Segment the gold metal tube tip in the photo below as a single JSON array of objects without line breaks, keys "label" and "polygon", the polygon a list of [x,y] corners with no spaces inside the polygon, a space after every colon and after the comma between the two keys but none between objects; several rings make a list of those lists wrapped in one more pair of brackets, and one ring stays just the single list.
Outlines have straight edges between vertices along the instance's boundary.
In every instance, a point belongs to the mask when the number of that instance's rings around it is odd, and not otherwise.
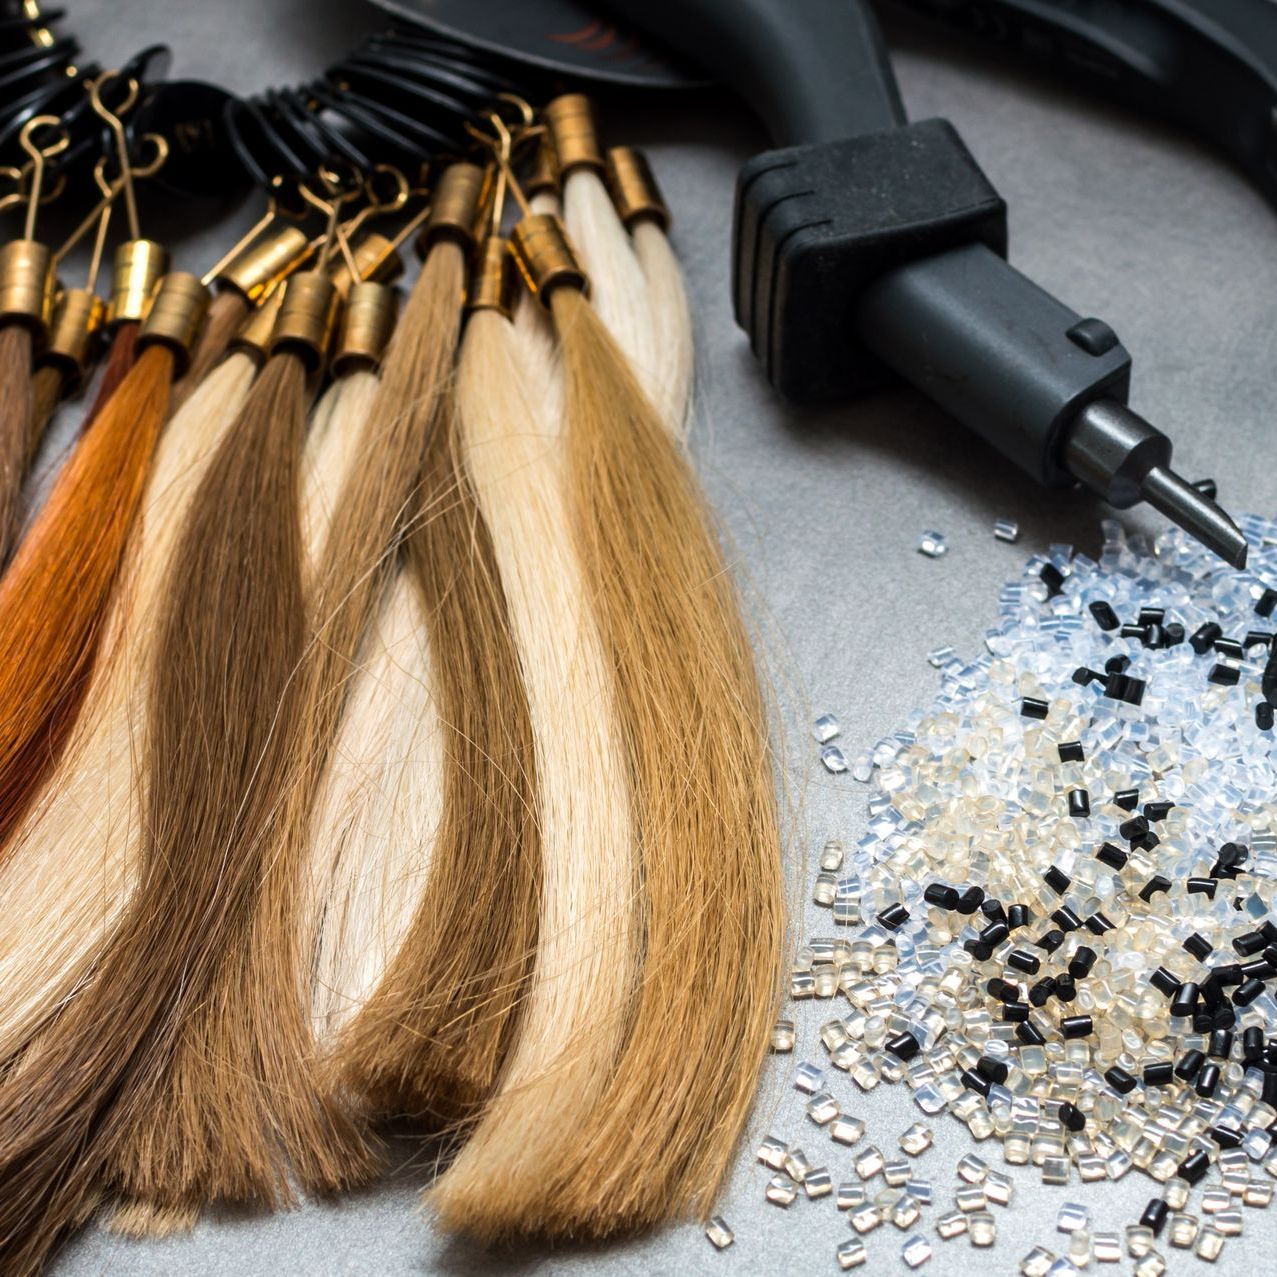
[{"label": "gold metal tube tip", "polygon": [[472,312],[486,309],[495,310],[507,318],[511,317],[516,283],[509,241],[499,235],[491,235],[483,241],[474,260],[467,303],[468,310]]},{"label": "gold metal tube tip", "polygon": [[284,287],[280,284],[271,291],[248,317],[230,344],[233,349],[244,351],[256,357],[258,361],[264,361],[269,351],[271,338],[283,299]]},{"label": "gold metal tube tip", "polygon": [[588,293],[589,280],[577,258],[559,218],[552,214],[536,214],[523,217],[515,226],[510,241],[515,261],[528,287],[543,305],[548,307],[550,295],[555,288],[566,285]]},{"label": "gold metal tube tip", "polygon": [[558,194],[561,189],[561,173],[553,145],[543,137],[535,149],[531,170],[523,182],[523,189],[529,197],[538,193]]},{"label": "gold metal tube tip", "polygon": [[358,272],[357,278],[352,278],[350,267],[342,256],[335,257],[329,262],[328,271],[341,299],[346,300],[352,289],[360,280],[391,283],[403,274],[403,262],[391,240],[378,232],[370,232],[361,236],[353,245],[351,254]]},{"label": "gold metal tube tip", "polygon": [[669,226],[669,212],[645,155],[639,150],[629,147],[613,147],[607,151],[605,179],[622,224],[629,228],[646,219],[653,221],[664,230]]},{"label": "gold metal tube tip", "polygon": [[141,321],[145,317],[157,283],[168,270],[169,253],[155,241],[140,239],[120,244],[115,253],[112,287],[107,307],[107,323],[111,326],[127,321]]},{"label": "gold metal tube tip", "polygon": [[96,351],[105,319],[106,303],[95,293],[87,289],[74,288],[61,291],[55,302],[49,326],[47,343],[39,358],[39,364],[59,366],[70,389],[82,379]]},{"label": "gold metal tube tip", "polygon": [[283,296],[269,344],[270,354],[285,349],[301,354],[313,371],[322,365],[328,353],[336,325],[340,301],[338,290],[328,274],[316,271],[306,271],[291,276],[283,286]]},{"label": "gold metal tube tip", "polygon": [[352,285],[346,298],[332,366],[335,375],[340,376],[360,368],[375,369],[379,364],[394,327],[397,307],[395,291],[391,286],[375,281],[366,280]]},{"label": "gold metal tube tip", "polygon": [[584,94],[564,94],[550,101],[544,108],[543,116],[561,173],[566,176],[575,169],[583,167],[602,173],[604,165],[592,103]]},{"label": "gold metal tube tip", "polygon": [[430,214],[417,239],[418,252],[424,257],[429,248],[441,238],[451,237],[465,248],[471,247],[475,240],[484,181],[484,170],[478,166],[467,162],[458,162],[444,169],[435,187]]},{"label": "gold metal tube tip", "polygon": [[167,273],[156,287],[153,298],[140,328],[138,340],[139,347],[160,343],[167,345],[174,353],[179,369],[184,371],[201,331],[210,302],[209,288],[195,275],[180,271]]},{"label": "gold metal tube tip", "polygon": [[214,282],[236,290],[251,302],[257,303],[298,266],[310,250],[310,239],[298,226],[287,224],[276,228],[242,250],[215,276]]},{"label": "gold metal tube tip", "polygon": [[0,318],[27,322],[42,336],[51,316],[55,287],[53,256],[48,247],[34,240],[19,239],[0,246]]}]

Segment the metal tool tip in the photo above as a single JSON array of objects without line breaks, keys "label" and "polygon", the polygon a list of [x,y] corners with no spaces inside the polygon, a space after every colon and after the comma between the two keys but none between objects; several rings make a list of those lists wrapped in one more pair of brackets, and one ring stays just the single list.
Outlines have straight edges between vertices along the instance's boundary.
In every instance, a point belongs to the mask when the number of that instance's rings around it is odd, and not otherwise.
[{"label": "metal tool tip", "polygon": [[1154,465],[1141,481],[1141,495],[1155,508],[1236,569],[1243,569],[1247,564],[1248,546],[1244,536],[1233,520],[1222,508],[1167,467]]}]

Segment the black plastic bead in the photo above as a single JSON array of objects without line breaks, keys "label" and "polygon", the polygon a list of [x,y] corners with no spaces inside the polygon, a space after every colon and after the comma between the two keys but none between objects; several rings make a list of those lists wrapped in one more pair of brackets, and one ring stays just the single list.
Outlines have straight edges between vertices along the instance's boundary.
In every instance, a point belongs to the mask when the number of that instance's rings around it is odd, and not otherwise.
[{"label": "black plastic bead", "polygon": [[1085,758],[1083,747],[1080,741],[1061,742],[1057,746],[1058,755],[1061,762],[1083,762]]},{"label": "black plastic bead", "polygon": [[1173,1084],[1173,1066],[1171,1062],[1165,1061],[1147,1065],[1143,1072],[1143,1080],[1146,1087],[1159,1087]]},{"label": "black plastic bead", "polygon": [[1192,1081],[1205,1063],[1205,1057],[1202,1051],[1194,1048],[1185,1053],[1175,1065],[1174,1070],[1175,1075],[1185,1081]]},{"label": "black plastic bead", "polygon": [[1058,1112],[1059,1118],[1066,1129],[1074,1133],[1082,1131],[1086,1125],[1085,1115],[1072,1103],[1065,1101],[1060,1104]]},{"label": "black plastic bead", "polygon": [[1080,1038],[1091,1035],[1094,1028],[1092,1016],[1088,1015],[1079,1015],[1062,1018],[1060,1022],[1061,1031],[1066,1039]]},{"label": "black plastic bead", "polygon": [[1053,953],[1061,947],[1065,939],[1064,931],[1057,929],[1052,929],[1036,940],[1035,945],[1048,953]]},{"label": "black plastic bead", "polygon": [[1058,978],[1054,995],[1061,1001],[1067,1003],[1074,1001],[1077,995],[1077,990],[1074,978],[1070,975],[1063,975]]},{"label": "black plastic bead", "polygon": [[1047,562],[1039,572],[1039,579],[1046,585],[1048,592],[1048,597],[1054,597],[1061,592],[1065,581],[1065,575],[1054,564]]},{"label": "black plastic bead", "polygon": [[1097,959],[1095,951],[1087,946],[1079,946],[1070,961],[1068,969],[1070,976],[1076,979],[1082,979],[1088,976]]},{"label": "black plastic bead", "polygon": [[1258,1026],[1250,1026],[1243,1031],[1242,1040],[1242,1058],[1245,1063],[1256,1063],[1262,1058],[1264,1050],[1263,1030]]},{"label": "black plastic bead", "polygon": [[1052,913],[1051,918],[1064,932],[1073,932],[1082,926],[1082,919],[1068,906],[1061,906]]},{"label": "black plastic bead", "polygon": [[1191,1185],[1197,1184],[1207,1174],[1210,1164],[1208,1155],[1204,1150],[1198,1149],[1187,1157],[1180,1165],[1177,1174]]},{"label": "black plastic bead", "polygon": [[1133,811],[1138,804],[1139,798],[1139,789],[1128,789],[1116,792],[1113,800],[1116,805],[1128,811]]},{"label": "black plastic bead", "polygon": [[1222,987],[1235,987],[1241,984],[1245,978],[1240,965],[1236,963],[1227,963],[1216,967],[1212,968],[1210,979]]},{"label": "black plastic bead", "polygon": [[1090,817],[1091,812],[1089,792],[1081,788],[1068,791],[1067,799],[1069,815],[1074,818]]},{"label": "black plastic bead", "polygon": [[1231,942],[1234,949],[1240,956],[1247,957],[1259,952],[1265,947],[1266,941],[1262,932],[1256,930],[1233,938]]},{"label": "black plastic bead", "polygon": [[1233,661],[1241,661],[1244,656],[1243,644],[1238,640],[1226,637],[1222,637],[1215,642],[1214,649],[1217,655]]},{"label": "black plastic bead", "polygon": [[1149,978],[1149,982],[1156,990],[1169,997],[1174,996],[1181,986],[1181,982],[1169,971],[1163,967],[1157,967]]},{"label": "black plastic bead", "polygon": [[1197,983],[1190,981],[1185,981],[1177,987],[1172,997],[1169,1010],[1172,1017],[1187,1017],[1192,1015],[1195,1011],[1199,995],[1199,989]]},{"label": "black plastic bead", "polygon": [[1107,1070],[1104,1075],[1107,1082],[1121,1094],[1127,1094],[1137,1086],[1137,1079],[1122,1067],[1115,1065]]},{"label": "black plastic bead", "polygon": [[1016,1032],[1017,1038],[1026,1045],[1037,1046],[1045,1045],[1045,1037],[1031,1019],[1027,1017],[1017,1025]]},{"label": "black plastic bead", "polygon": [[1004,1083],[1009,1073],[1009,1065],[1005,1062],[985,1055],[977,1063],[976,1067],[979,1073],[991,1083],[996,1084]]},{"label": "black plastic bead", "polygon": [[1169,1210],[1168,1204],[1162,1198],[1151,1198],[1140,1216],[1140,1224],[1151,1229],[1155,1236],[1159,1235],[1165,1223]]},{"label": "black plastic bead", "polygon": [[903,1032],[888,1039],[885,1044],[885,1049],[890,1053],[900,1059],[907,1061],[917,1055],[921,1048],[917,1039],[910,1032]]},{"label": "black plastic bead", "polygon": [[1112,844],[1105,841],[1095,854],[1097,860],[1116,870],[1121,870],[1125,865],[1128,859],[1128,853]]},{"label": "black plastic bead", "polygon": [[1213,1142],[1220,1148],[1224,1150],[1239,1147],[1244,1136],[1241,1131],[1231,1127],[1221,1125],[1210,1128],[1208,1133]]},{"label": "black plastic bead", "polygon": [[1201,962],[1213,952],[1213,947],[1207,939],[1199,933],[1194,933],[1183,942],[1183,948],[1192,956]]},{"label": "black plastic bead", "polygon": [[1183,643],[1185,639],[1185,630],[1183,625],[1177,622],[1173,622],[1163,626],[1164,646],[1168,648],[1175,647]]},{"label": "black plastic bead", "polygon": [[1214,684],[1224,686],[1234,686],[1239,682],[1240,672],[1236,666],[1221,664],[1214,664],[1208,675],[1208,681]]},{"label": "black plastic bead", "polygon": [[1043,874],[1043,878],[1047,885],[1060,896],[1066,893],[1071,884],[1071,878],[1057,866],[1053,865]]},{"label": "black plastic bead", "polygon": [[1232,996],[1233,1006],[1242,1007],[1247,1006],[1264,992],[1264,987],[1261,981],[1253,977],[1243,981],[1241,985],[1237,987]]},{"label": "black plastic bead", "polygon": [[1162,875],[1154,875],[1140,890],[1139,894],[1141,899],[1148,903],[1156,893],[1169,891],[1172,884],[1169,879]]},{"label": "black plastic bead", "polygon": [[909,911],[901,903],[894,903],[881,910],[877,916],[877,921],[889,930],[894,931],[904,924],[910,917]]},{"label": "black plastic bead", "polygon": [[1086,919],[1084,926],[1095,935],[1101,935],[1112,929],[1114,925],[1103,912],[1097,911]]},{"label": "black plastic bead", "polygon": [[1194,651],[1199,655],[1203,655],[1213,647],[1214,643],[1222,634],[1222,629],[1217,623],[1207,622],[1194,632],[1189,641]]},{"label": "black plastic bead", "polygon": [[947,910],[953,910],[958,902],[959,892],[952,886],[938,882],[928,885],[924,892],[924,900],[928,903]]},{"label": "black plastic bead", "polygon": [[1029,1001],[1035,1008],[1041,1008],[1049,1001],[1055,990],[1056,984],[1054,977],[1048,976],[1036,982],[1029,990]]},{"label": "black plastic bead", "polygon": [[1049,711],[1049,706],[1047,702],[1037,698],[1026,697],[1021,700],[1020,714],[1025,717],[1038,720],[1043,720],[1047,718]]},{"label": "black plastic bead", "polygon": [[1076,684],[1083,686],[1087,686],[1094,681],[1101,681],[1104,677],[1095,671],[1083,666],[1075,669],[1072,675],[1072,681]]},{"label": "black plastic bead", "polygon": [[1274,609],[1277,604],[1277,589],[1266,588],[1255,605],[1255,613],[1266,618],[1272,616]]},{"label": "black plastic bead", "polygon": [[1004,921],[995,920],[980,931],[979,938],[982,943],[995,947],[1009,937],[1009,929]]},{"label": "black plastic bead", "polygon": [[956,908],[958,913],[967,916],[975,913],[980,907],[984,900],[985,896],[983,889],[977,886],[970,886],[961,891]]},{"label": "black plastic bead", "polygon": [[1150,831],[1147,818],[1141,815],[1137,815],[1119,825],[1119,833],[1122,838],[1130,841]]},{"label": "black plastic bead", "polygon": [[1041,964],[1038,958],[1023,949],[1015,949],[1006,957],[1007,965],[1026,974],[1034,975],[1039,971]]},{"label": "black plastic bead", "polygon": [[963,1071],[961,1078],[965,1086],[983,1097],[987,1097],[991,1088],[991,1082],[976,1071],[968,1069]]},{"label": "black plastic bead", "polygon": [[1146,688],[1146,681],[1117,673],[1109,675],[1105,682],[1104,696],[1137,706],[1141,704]]},{"label": "black plastic bead", "polygon": [[1207,1053],[1209,1057],[1219,1059],[1228,1059],[1231,1053],[1234,1039],[1234,1035],[1230,1030],[1219,1029],[1212,1032],[1208,1044]]},{"label": "black plastic bead", "polygon": [[1004,1004],[1002,1018],[1004,1022],[1015,1023],[1019,1024],[1027,1021],[1032,1009],[1026,1002],[1013,1002]]},{"label": "black plastic bead", "polygon": [[1021,993],[1019,986],[1000,977],[993,977],[986,983],[986,991],[992,996],[1005,1003],[1019,1000]]},{"label": "black plastic bead", "polygon": [[1001,901],[994,898],[986,898],[980,905],[980,912],[990,921],[996,921],[1007,922],[1006,911]]},{"label": "black plastic bead", "polygon": [[1255,707],[1255,721],[1258,728],[1262,731],[1272,731],[1274,724],[1274,708],[1268,701],[1259,701]]},{"label": "black plastic bead", "polygon": [[1143,814],[1149,822],[1158,822],[1164,820],[1169,813],[1175,806],[1174,802],[1163,800],[1157,800],[1144,803]]},{"label": "black plastic bead", "polygon": [[1207,1064],[1199,1070],[1194,1084],[1197,1094],[1205,1098],[1213,1097],[1221,1075],[1219,1066],[1214,1064]]},{"label": "black plastic bead", "polygon": [[1212,898],[1216,895],[1217,883],[1214,879],[1208,878],[1194,877],[1187,880],[1186,887],[1188,894],[1205,894]]},{"label": "black plastic bead", "polygon": [[1096,601],[1089,604],[1089,610],[1098,626],[1105,631],[1110,631],[1119,627],[1120,622],[1110,604],[1104,601]]},{"label": "black plastic bead", "polygon": [[1107,660],[1105,664],[1105,672],[1109,674],[1120,673],[1124,673],[1131,663],[1130,657],[1126,655],[1115,655]]},{"label": "black plastic bead", "polygon": [[1007,922],[1010,929],[1014,930],[1028,925],[1033,919],[1032,912],[1026,904],[1014,903],[1007,908]]}]

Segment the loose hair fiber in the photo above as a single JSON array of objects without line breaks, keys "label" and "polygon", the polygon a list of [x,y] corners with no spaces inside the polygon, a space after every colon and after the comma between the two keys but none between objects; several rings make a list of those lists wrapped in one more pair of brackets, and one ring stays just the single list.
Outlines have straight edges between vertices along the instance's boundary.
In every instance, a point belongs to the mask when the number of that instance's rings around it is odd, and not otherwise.
[{"label": "loose hair fiber", "polygon": [[[22,1068],[0,1088],[0,1267],[33,1268],[94,1203],[102,1187],[178,1212],[216,1196],[275,1203],[291,1195],[285,1176],[290,1162],[305,1186],[350,1184],[368,1165],[362,1141],[334,1107],[290,1088],[269,1097],[242,1068],[241,1006],[259,991],[240,981],[271,830],[287,781],[277,758],[297,727],[296,669],[305,640],[297,501],[297,461],[305,419],[305,367],[296,355],[281,352],[269,359],[201,484],[177,544],[160,618],[149,702],[142,876],[126,916],[99,958],[91,981],[43,1034],[36,1068]],[[246,659],[227,659],[245,643],[253,635]],[[285,1075],[302,1065],[290,1058],[278,1062]]]},{"label": "loose hair fiber", "polygon": [[0,325],[0,571],[7,562],[18,536],[21,494],[35,415],[32,378],[32,336],[30,328],[24,323],[10,321]]},{"label": "loose hair fiber", "polygon": [[174,357],[166,345],[148,347],[73,452],[0,582],[0,632],[7,655],[0,675],[0,855],[41,783],[56,763],[73,726],[92,670],[106,609],[122,563],[131,526],[142,498],[152,455],[165,416]]},{"label": "loose hair fiber", "polygon": [[73,738],[17,831],[6,863],[0,867],[0,985],[6,992],[0,1007],[0,1069],[17,1058],[57,1007],[89,979],[93,959],[125,908],[137,878],[141,838],[142,780],[137,763],[144,750],[146,693],[160,601],[178,533],[203,474],[247,393],[257,367],[248,354],[232,355],[162,433],[123,575],[104,625],[102,648]]},{"label": "loose hair fiber", "polygon": [[48,364],[37,369],[32,379],[32,425],[27,434],[27,443],[23,469],[28,470],[35,457],[47,426],[60,402],[66,386],[64,370],[58,365]]},{"label": "loose hair fiber", "polygon": [[487,525],[506,598],[528,702],[535,746],[536,808],[542,847],[540,914],[535,964],[508,1065],[482,1119],[426,1199],[447,1227],[493,1236],[543,1216],[547,1175],[575,1127],[598,1101],[622,1043],[638,967],[638,920],[634,913],[637,854],[624,747],[609,668],[582,579],[564,485],[563,435],[554,405],[562,395],[534,396],[523,367],[524,348],[512,325],[494,310],[482,310],[470,317],[460,359],[458,402],[465,462]]},{"label": "loose hair fiber", "polygon": [[775,1010],[784,914],[778,827],[765,707],[734,588],[693,473],[582,293],[560,286],[549,298],[565,361],[569,465],[580,551],[614,673],[632,773],[642,859],[644,946],[641,979],[630,1034],[601,1100],[574,1134],[570,1154],[547,1169],[553,1205],[540,1222],[548,1232],[595,1237],[640,1228],[709,1206],[723,1178],[749,1110]]},{"label": "loose hair fiber", "polygon": [[111,337],[109,353],[97,383],[91,404],[83,419],[81,426],[82,432],[87,431],[112,398],[130,372],[135,362],[137,341],[141,327],[140,321],[130,320],[119,323]]},{"label": "loose hair fiber", "polygon": [[175,413],[221,361],[231,342],[239,332],[252,309],[248,299],[236,289],[227,289],[212,298],[204,325],[191,356],[190,362],[185,372],[174,384],[170,412]]},{"label": "loose hair fiber", "polygon": [[[266,662],[270,691],[255,672],[254,709],[238,708],[235,719],[256,718],[253,749],[212,747],[210,778],[171,806],[175,837],[212,846],[208,904],[226,924],[222,939],[206,944],[209,971],[203,989],[166,1022],[179,1032],[113,1153],[110,1179],[127,1205],[124,1216],[185,1220],[206,1201],[221,1199],[276,1205],[290,1200],[289,1171],[306,1192],[335,1192],[368,1176],[375,1154],[348,1113],[346,1096],[327,1091],[310,1034],[308,961],[298,926],[306,915],[306,824],[368,619],[383,589],[395,544],[418,473],[421,440],[452,359],[462,279],[461,249],[450,242],[433,247],[386,354],[381,385],[365,426],[378,434],[342,490],[317,565],[308,609],[297,545],[301,535],[295,461],[301,426],[299,371],[280,403],[260,405],[261,424],[291,420],[287,494],[275,490],[270,525],[289,542],[245,550],[239,570],[263,582],[236,625],[227,612],[200,625],[199,649],[210,661],[264,623],[263,641],[280,655]],[[215,695],[212,680],[168,702],[153,697],[153,719],[171,723],[173,740],[162,724],[152,732],[152,823],[157,826],[156,775],[174,770],[160,744],[176,745],[178,707]],[[210,840],[198,830],[227,815],[219,792],[242,795],[225,839]],[[242,445],[239,482],[251,490],[253,474],[273,468]],[[224,751],[238,772],[237,785],[212,781]],[[223,509],[253,509],[262,499],[242,490],[238,501],[221,494]],[[261,643],[249,643],[245,665],[263,665]],[[193,663],[189,654],[172,662],[177,673]],[[219,726],[211,740],[227,738],[229,726]],[[200,802],[223,810],[201,814]],[[258,380],[268,380],[277,356]]]}]

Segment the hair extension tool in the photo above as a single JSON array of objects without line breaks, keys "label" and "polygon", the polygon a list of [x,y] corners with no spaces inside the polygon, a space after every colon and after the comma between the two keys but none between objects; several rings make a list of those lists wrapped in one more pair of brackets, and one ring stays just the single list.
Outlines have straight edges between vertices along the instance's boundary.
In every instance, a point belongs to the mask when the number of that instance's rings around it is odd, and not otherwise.
[{"label": "hair extension tool", "polygon": [[[1234,522],[1209,496],[1210,484],[1192,485],[1171,469],[1171,439],[1127,407],[1131,357],[1107,322],[1075,313],[1007,263],[1007,207],[952,126],[942,119],[908,122],[877,23],[862,0],[608,0],[610,9],[731,83],[755,106],[778,147],[747,162],[738,178],[734,226],[733,307],[770,381],[792,401],[831,402],[875,387],[889,371],[905,378],[1045,486],[1061,487],[1080,482],[1120,509],[1145,500],[1236,567],[1246,564],[1247,543]],[[1083,4],[1074,9],[1127,7]]]}]

